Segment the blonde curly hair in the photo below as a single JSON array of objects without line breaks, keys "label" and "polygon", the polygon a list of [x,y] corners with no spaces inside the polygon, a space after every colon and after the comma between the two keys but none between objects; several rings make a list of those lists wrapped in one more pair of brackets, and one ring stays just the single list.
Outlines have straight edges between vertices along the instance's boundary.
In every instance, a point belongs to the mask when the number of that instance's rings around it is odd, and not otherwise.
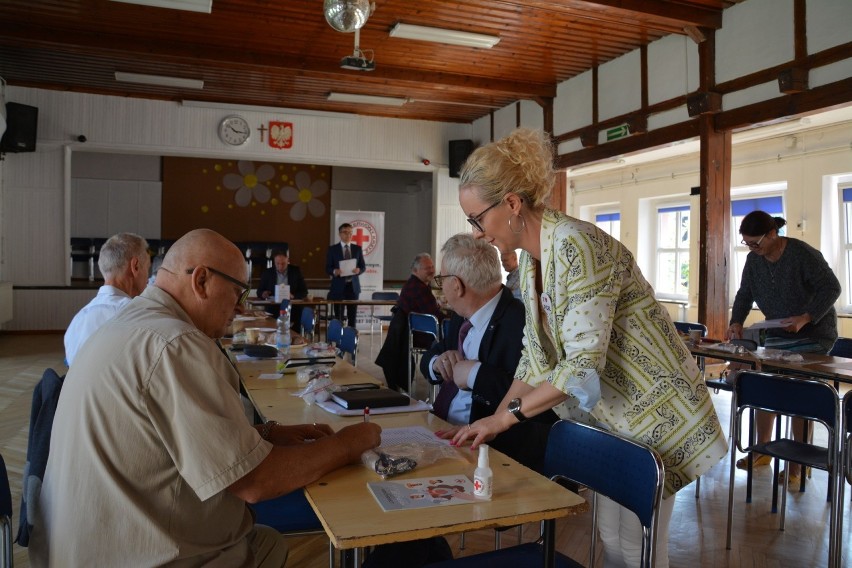
[{"label": "blonde curly hair", "polygon": [[460,190],[473,186],[479,187],[478,195],[484,202],[496,203],[509,193],[517,193],[531,208],[540,208],[548,204],[555,179],[553,164],[554,149],[550,136],[541,130],[519,128],[504,138],[481,147],[474,151],[465,162],[461,170],[459,186]]}]

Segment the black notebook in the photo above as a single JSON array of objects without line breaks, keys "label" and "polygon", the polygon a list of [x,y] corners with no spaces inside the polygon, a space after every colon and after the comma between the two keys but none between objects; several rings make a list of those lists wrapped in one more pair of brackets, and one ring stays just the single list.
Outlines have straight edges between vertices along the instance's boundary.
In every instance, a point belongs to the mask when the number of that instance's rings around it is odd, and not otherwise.
[{"label": "black notebook", "polygon": [[377,389],[367,389],[333,392],[331,396],[333,401],[347,409],[351,410],[356,409],[362,409],[366,407],[375,408],[379,408],[401,406],[407,406],[410,402],[410,398],[406,395],[387,388],[381,388]]}]

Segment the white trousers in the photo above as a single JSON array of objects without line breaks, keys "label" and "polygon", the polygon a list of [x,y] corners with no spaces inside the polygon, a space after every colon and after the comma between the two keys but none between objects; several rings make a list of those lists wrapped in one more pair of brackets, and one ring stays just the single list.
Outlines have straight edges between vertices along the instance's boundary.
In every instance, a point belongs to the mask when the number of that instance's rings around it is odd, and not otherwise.
[{"label": "white trousers", "polygon": [[[597,508],[599,536],[604,547],[604,568],[639,568],[641,560],[642,540],[642,527],[637,516],[608,498],[598,495]],[[675,499],[675,495],[663,499],[658,514],[657,543],[655,557],[655,568],[669,568],[668,541],[669,527],[673,511]]]}]

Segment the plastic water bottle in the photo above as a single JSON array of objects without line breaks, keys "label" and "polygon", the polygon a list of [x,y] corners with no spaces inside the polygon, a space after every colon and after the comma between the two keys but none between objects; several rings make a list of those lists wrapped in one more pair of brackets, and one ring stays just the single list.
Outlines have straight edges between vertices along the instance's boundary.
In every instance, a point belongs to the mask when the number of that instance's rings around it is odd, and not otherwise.
[{"label": "plastic water bottle", "polygon": [[479,499],[488,500],[492,499],[492,471],[489,464],[489,446],[483,444],[479,446],[478,465],[474,472],[474,478],[473,482],[474,488],[474,496]]},{"label": "plastic water bottle", "polygon": [[281,303],[280,315],[277,321],[276,340],[276,347],[281,355],[285,356],[289,355],[291,345],[290,324],[290,309],[289,300],[286,300]]}]

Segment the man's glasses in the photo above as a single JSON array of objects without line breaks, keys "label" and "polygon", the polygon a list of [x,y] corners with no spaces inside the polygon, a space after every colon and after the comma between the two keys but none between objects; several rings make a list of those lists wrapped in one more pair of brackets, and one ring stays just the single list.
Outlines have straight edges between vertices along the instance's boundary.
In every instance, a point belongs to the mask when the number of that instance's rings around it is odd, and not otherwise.
[{"label": "man's glasses", "polygon": [[487,212],[501,203],[502,203],[502,200],[495,203],[488,207],[479,214],[475,215],[468,216],[466,220],[479,232],[484,233],[485,231],[481,224],[482,219]]},{"label": "man's glasses", "polygon": [[443,283],[444,279],[454,277],[458,278],[461,283],[461,279],[455,275],[450,274],[446,275],[434,275],[433,280],[438,290],[443,289]]},{"label": "man's glasses", "polygon": [[749,242],[745,240],[746,239],[741,240],[741,245],[742,244],[753,250],[759,248],[762,241],[768,233],[764,233],[756,242]]},{"label": "man's glasses", "polygon": [[[238,286],[242,291],[236,305],[244,305],[252,288],[247,284],[225,273],[208,266],[204,267],[212,273]],[[196,268],[190,268],[186,270],[186,274],[192,274]]]}]

